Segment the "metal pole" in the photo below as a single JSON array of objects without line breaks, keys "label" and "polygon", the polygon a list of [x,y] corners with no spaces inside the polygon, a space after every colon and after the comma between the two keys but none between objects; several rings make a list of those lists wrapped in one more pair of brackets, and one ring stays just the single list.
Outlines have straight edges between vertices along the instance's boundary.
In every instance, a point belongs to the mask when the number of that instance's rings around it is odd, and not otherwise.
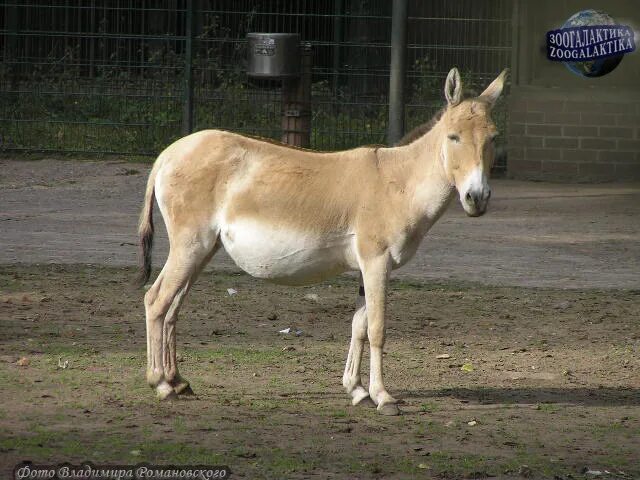
[{"label": "metal pole", "polygon": [[12,5],[10,6],[5,6],[5,26],[7,33],[5,37],[4,52],[4,61],[8,66],[10,78],[10,89],[14,90],[18,89],[19,64],[17,60],[18,22],[19,11],[17,6]]},{"label": "metal pole", "polygon": [[185,49],[184,76],[183,99],[183,108],[182,131],[183,135],[189,135],[193,130],[193,91],[194,87],[193,82],[193,45],[194,23],[193,0],[187,0],[185,16]]},{"label": "metal pole", "polygon": [[519,55],[520,39],[519,35],[520,31],[520,17],[519,0],[513,0],[512,22],[511,27],[512,28],[511,49],[511,67],[510,71],[511,75],[510,82],[513,87],[519,84],[519,66],[518,61]]},{"label": "metal pole", "polygon": [[387,140],[389,145],[393,145],[402,138],[404,131],[404,90],[406,67],[407,33],[408,13],[407,4],[407,0],[393,0],[392,13],[391,50],[390,73],[389,100],[389,117],[388,136]]},{"label": "metal pole", "polygon": [[337,97],[337,92],[339,84],[339,75],[341,55],[340,46],[343,40],[343,0],[334,0],[334,20],[333,40],[334,44],[333,51],[333,92],[334,98]]}]

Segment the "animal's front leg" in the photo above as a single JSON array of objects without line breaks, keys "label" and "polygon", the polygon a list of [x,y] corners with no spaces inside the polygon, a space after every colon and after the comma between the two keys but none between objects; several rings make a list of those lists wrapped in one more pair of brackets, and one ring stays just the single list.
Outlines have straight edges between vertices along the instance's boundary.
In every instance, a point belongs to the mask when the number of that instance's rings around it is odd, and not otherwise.
[{"label": "animal's front leg", "polygon": [[360,289],[356,304],[356,311],[353,318],[351,342],[343,376],[343,385],[352,398],[352,405],[365,405],[374,406],[373,402],[370,400],[368,391],[362,385],[360,371],[362,354],[366,337],[367,327],[367,315],[365,303],[364,288],[362,281],[362,277],[360,277]]},{"label": "animal's front leg", "polygon": [[386,297],[389,273],[391,269],[390,258],[386,253],[363,262],[362,269],[365,291],[368,326],[367,330],[370,346],[370,372],[369,395],[376,405],[379,412],[385,415],[396,415],[400,413],[396,400],[386,391],[383,381],[383,350],[385,339],[385,329]]}]

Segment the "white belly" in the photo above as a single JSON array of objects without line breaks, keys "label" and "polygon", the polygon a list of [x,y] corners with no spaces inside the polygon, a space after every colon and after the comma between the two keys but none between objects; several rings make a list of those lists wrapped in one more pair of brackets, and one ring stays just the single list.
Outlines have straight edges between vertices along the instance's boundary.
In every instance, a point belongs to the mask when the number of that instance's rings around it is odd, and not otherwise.
[{"label": "white belly", "polygon": [[355,255],[353,253],[353,234],[346,233],[324,234],[320,235],[287,229],[278,229],[254,220],[243,219],[229,223],[221,223],[220,238],[225,249],[229,255],[239,267],[254,277],[266,279],[278,283],[297,285],[314,283],[356,267]]}]

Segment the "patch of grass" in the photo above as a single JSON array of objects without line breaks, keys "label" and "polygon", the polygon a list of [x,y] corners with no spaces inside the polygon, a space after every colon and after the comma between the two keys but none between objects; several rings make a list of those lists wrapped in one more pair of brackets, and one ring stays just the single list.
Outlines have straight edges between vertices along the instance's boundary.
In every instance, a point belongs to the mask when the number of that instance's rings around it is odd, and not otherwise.
[{"label": "patch of grass", "polygon": [[255,399],[251,400],[250,404],[253,409],[259,410],[275,410],[279,408],[281,402],[273,400],[261,399]]},{"label": "patch of grass", "polygon": [[[430,455],[425,457],[420,462],[424,464],[431,473],[434,474],[451,478],[467,478],[471,476],[491,476],[495,475],[492,465],[494,459],[479,455],[468,454],[460,455],[453,453],[442,451],[430,452]],[[419,463],[415,462],[416,468]]]},{"label": "patch of grass", "polygon": [[0,291],[7,293],[20,291],[24,288],[22,280],[15,275],[10,273],[0,273]]},{"label": "patch of grass", "polygon": [[[633,453],[625,449],[619,453],[609,453],[605,456],[599,459],[596,463],[598,467],[614,471],[618,469],[623,470],[637,466],[637,462],[631,462],[629,459],[632,454]],[[611,451],[612,452],[617,448],[620,449],[620,445],[614,445]]]},{"label": "patch of grass", "polygon": [[3,386],[3,388],[13,384],[18,378],[18,373],[16,368],[10,367],[3,363],[0,363],[0,382]]},{"label": "patch of grass", "polygon": [[184,418],[180,416],[176,416],[174,419],[173,424],[173,429],[175,433],[179,433],[180,434],[185,433],[188,429],[186,425],[185,420]]},{"label": "patch of grass", "polygon": [[215,451],[215,445],[209,446],[201,446],[194,443],[159,440],[146,442],[136,448],[142,452],[138,458],[145,461],[159,461],[163,463],[185,464],[223,465],[227,459],[224,455]]},{"label": "patch of grass", "polygon": [[312,455],[306,456],[293,455],[288,451],[279,448],[275,448],[269,451],[262,451],[258,456],[258,460],[255,465],[260,470],[260,474],[269,473],[279,475],[292,473],[294,472],[299,474],[303,472],[307,472],[319,466],[320,460]]},{"label": "patch of grass", "polygon": [[550,403],[541,403],[536,405],[536,410],[541,411],[547,413],[553,414],[557,413],[560,409],[560,408],[561,407],[556,404]]},{"label": "patch of grass", "polygon": [[600,424],[591,426],[590,431],[591,435],[595,438],[601,441],[608,439],[613,433],[618,434],[622,432],[626,427],[618,421],[615,421],[609,424]]},{"label": "patch of grass", "polygon": [[273,387],[277,387],[283,384],[282,377],[274,376],[270,378],[268,384]]},{"label": "patch of grass", "polygon": [[526,465],[526,468],[534,478],[550,478],[559,477],[564,478],[567,474],[572,473],[569,468],[561,464],[554,462],[548,457],[542,457],[535,453],[530,452],[527,448],[523,447],[517,450],[514,457],[502,462],[498,464],[495,469],[496,474],[518,474]]},{"label": "patch of grass", "polygon": [[423,412],[429,413],[433,413],[439,411],[440,409],[439,405],[433,402],[425,402],[420,405],[420,410]]},{"label": "patch of grass", "polygon": [[273,363],[284,357],[283,352],[277,348],[253,348],[229,347],[225,346],[214,349],[200,349],[189,354],[185,354],[186,359],[190,357],[196,362],[215,360],[227,357],[231,358],[233,362],[236,362],[245,365],[265,365]]},{"label": "patch of grass", "polygon": [[62,456],[68,457],[79,457],[84,455],[86,445],[80,440],[75,438],[71,435],[65,435],[58,432],[39,431],[34,434],[22,437],[12,437],[0,439],[0,450],[5,451],[19,451],[24,457],[32,459],[51,459]]},{"label": "patch of grass", "polygon": [[425,421],[421,421],[421,417],[418,417],[417,422],[414,423],[415,426],[411,432],[414,437],[421,441],[426,437],[431,438],[435,436],[441,436],[450,434],[450,429],[446,427],[439,421],[429,420]]},{"label": "patch of grass", "polygon": [[[72,432],[53,432],[38,428],[35,433],[23,436],[4,438],[0,439],[0,451],[19,451],[21,455],[35,462],[51,461],[58,458],[75,459],[85,459],[98,452],[101,461],[121,461],[125,459],[132,464],[140,461],[182,464],[199,464],[222,465],[226,459],[223,455],[215,451],[215,446],[203,446],[183,441],[150,440],[140,444],[120,435],[108,437],[101,436],[92,438],[91,442],[85,442]],[[141,453],[137,456],[130,453],[137,450]]]},{"label": "patch of grass", "polygon": [[[72,357],[91,356],[95,351],[95,347],[90,347],[82,345],[72,345],[68,338],[63,338],[60,342],[48,343],[42,346],[42,351],[46,354],[63,357],[63,360]],[[61,335],[55,335],[58,337]]]}]

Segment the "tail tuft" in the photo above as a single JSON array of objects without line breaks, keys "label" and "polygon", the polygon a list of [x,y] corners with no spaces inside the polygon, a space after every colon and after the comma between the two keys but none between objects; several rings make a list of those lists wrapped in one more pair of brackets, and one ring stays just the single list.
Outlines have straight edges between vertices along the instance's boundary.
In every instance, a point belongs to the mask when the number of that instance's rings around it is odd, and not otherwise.
[{"label": "tail tuft", "polygon": [[140,265],[139,271],[134,281],[134,285],[138,287],[144,286],[148,281],[151,275],[152,267],[152,253],[154,232],[153,217],[153,209],[155,198],[155,169],[154,167],[148,181],[143,208],[140,217],[139,227]]},{"label": "tail tuft", "polygon": [[[139,272],[135,280],[135,284],[138,288],[144,286],[148,281],[151,275],[152,267],[152,254],[154,231],[152,212],[149,215],[149,223],[140,229],[139,236],[140,255],[141,261]],[[153,208],[153,203],[151,209]]]}]

